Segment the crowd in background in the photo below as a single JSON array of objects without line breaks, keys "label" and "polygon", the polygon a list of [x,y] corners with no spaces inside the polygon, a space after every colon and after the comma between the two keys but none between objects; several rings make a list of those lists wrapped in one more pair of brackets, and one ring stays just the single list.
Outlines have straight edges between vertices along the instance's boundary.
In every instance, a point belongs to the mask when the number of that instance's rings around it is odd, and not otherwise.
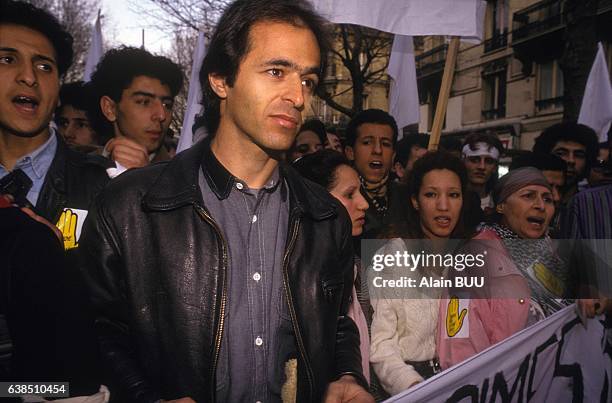
[{"label": "crowd in background", "polygon": [[[376,400],[396,394],[460,362],[578,300],[578,307],[588,316],[610,313],[608,273],[571,264],[555,247],[554,239],[612,239],[612,143],[599,143],[592,128],[573,122],[556,123],[539,134],[531,151],[509,152],[494,133],[476,132],[461,138],[443,136],[438,150],[428,151],[429,135],[420,133],[401,134],[392,116],[383,110],[367,109],[353,116],[346,128],[329,127],[315,118],[302,123],[282,164],[328,191],[348,212],[355,251],[353,285],[348,313],[359,331],[363,373]],[[12,358],[0,368],[0,379],[71,380],[71,393],[107,399],[113,384],[105,378],[104,358],[98,351],[90,302],[79,271],[77,213],[71,210],[86,210],[100,190],[129,171],[174,158],[177,143],[170,129],[174,99],[182,85],[182,72],[174,61],[138,48],[122,47],[107,51],[88,83],[74,82],[61,85],[59,79],[71,63],[71,40],[56,22],[37,8],[21,3],[3,2],[0,11],[0,81],[20,83],[20,88],[2,85],[0,104],[2,127],[16,127],[22,134],[12,141],[5,132],[0,143],[0,219],[3,235],[0,245],[3,267],[0,276],[0,308],[13,343]],[[407,250],[406,239],[484,241],[499,270],[490,278],[511,293],[512,299],[474,293],[470,303],[471,319],[450,335],[444,319],[456,308],[451,289],[421,298],[376,298],[368,294],[367,271],[370,262],[360,260],[360,240],[388,239],[387,250]],[[32,58],[34,67],[17,68],[21,58]],[[469,326],[469,336],[460,338],[461,327]],[[500,177],[500,165],[508,166],[509,172]],[[57,56],[51,61],[45,53]]]}]

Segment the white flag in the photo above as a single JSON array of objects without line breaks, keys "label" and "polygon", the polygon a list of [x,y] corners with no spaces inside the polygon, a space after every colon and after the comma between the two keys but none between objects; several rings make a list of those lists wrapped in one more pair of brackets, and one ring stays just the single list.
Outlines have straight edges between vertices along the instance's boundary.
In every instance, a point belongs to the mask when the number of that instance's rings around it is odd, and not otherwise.
[{"label": "white flag", "polygon": [[588,126],[597,132],[600,142],[606,141],[608,132],[612,122],[612,87],[610,81],[609,71],[606,63],[604,50],[602,44],[599,42],[597,54],[588,78],[579,115],[578,122]]},{"label": "white flag", "polygon": [[193,125],[197,114],[201,113],[202,92],[199,80],[199,75],[204,57],[206,53],[205,36],[201,31],[198,36],[197,43],[193,55],[193,61],[189,85],[187,106],[184,117],[180,136],[177,148],[177,153],[189,148],[193,145]]},{"label": "white flag", "polygon": [[465,39],[477,39],[482,40],[486,2],[481,0],[352,0],[348,1],[328,0],[310,0],[318,12],[332,22],[361,25],[387,32],[409,36],[426,35],[442,35],[459,36]]},{"label": "white flag", "polygon": [[400,130],[400,140],[401,138],[401,129],[408,125],[419,122],[419,104],[414,53],[413,40],[412,36],[395,35],[392,48],[388,69],[388,73],[392,80],[391,83],[389,99],[389,112],[395,119]]},{"label": "white flag", "polygon": [[98,13],[98,16],[94,25],[91,32],[91,39],[90,46],[88,51],[87,56],[84,72],[84,81],[89,82],[94,71],[99,61],[102,57],[104,53],[103,48],[103,41],[101,29],[100,17],[100,13]]}]

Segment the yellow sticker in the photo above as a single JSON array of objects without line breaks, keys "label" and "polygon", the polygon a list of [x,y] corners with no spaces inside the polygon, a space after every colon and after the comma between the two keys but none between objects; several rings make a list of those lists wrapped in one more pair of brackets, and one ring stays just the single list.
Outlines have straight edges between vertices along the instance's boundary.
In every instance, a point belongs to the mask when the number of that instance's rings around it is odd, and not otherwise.
[{"label": "yellow sticker", "polygon": [[467,314],[468,310],[465,308],[460,311],[459,312],[460,304],[459,300],[456,296],[452,296],[448,304],[446,318],[446,329],[448,337],[454,337],[462,329],[465,318]]},{"label": "yellow sticker", "polygon": [[546,289],[560,298],[564,296],[564,288],[563,284],[551,271],[547,269],[545,265],[537,261],[533,266],[533,270],[535,274],[535,276],[541,284],[545,286]]},{"label": "yellow sticker", "polygon": [[64,245],[64,249],[67,250],[77,248],[81,230],[83,223],[88,212],[84,210],[68,208],[65,208],[62,213],[56,225],[62,234]]}]

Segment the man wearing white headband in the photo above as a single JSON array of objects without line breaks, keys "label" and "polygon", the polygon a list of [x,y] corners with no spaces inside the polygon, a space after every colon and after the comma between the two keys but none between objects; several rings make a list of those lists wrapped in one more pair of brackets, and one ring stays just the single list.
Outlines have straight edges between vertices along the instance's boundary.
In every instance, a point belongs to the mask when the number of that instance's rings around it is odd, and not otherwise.
[{"label": "man wearing white headband", "polygon": [[500,141],[496,136],[488,134],[472,134],[467,137],[462,148],[462,156],[468,173],[469,189],[477,193],[481,201],[481,208],[485,211],[489,208],[493,208],[493,202],[491,196],[492,189],[497,181],[497,173],[498,163],[503,147]]}]

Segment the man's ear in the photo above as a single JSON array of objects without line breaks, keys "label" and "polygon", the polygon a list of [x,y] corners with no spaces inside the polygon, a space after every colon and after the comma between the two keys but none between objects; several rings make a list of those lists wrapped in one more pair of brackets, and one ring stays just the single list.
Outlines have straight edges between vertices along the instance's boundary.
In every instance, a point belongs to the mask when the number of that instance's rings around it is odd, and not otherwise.
[{"label": "man's ear", "polygon": [[208,76],[209,83],[212,89],[219,98],[224,99],[227,97],[227,92],[228,86],[225,77],[217,74],[210,73]]},{"label": "man's ear", "polygon": [[346,158],[350,160],[350,161],[354,161],[354,151],[352,146],[345,146],[345,148],[344,149]]},{"label": "man's ear", "polygon": [[414,209],[418,211],[419,209],[419,204],[417,198],[413,196],[411,196],[411,202],[412,204]]},{"label": "man's ear", "polygon": [[496,207],[495,209],[497,213],[504,214],[505,207],[505,203],[499,203]]},{"label": "man's ear", "polygon": [[401,162],[397,161],[398,162],[395,162],[392,169],[395,173],[398,178],[402,179],[404,175],[405,171],[404,167],[402,166]]},{"label": "man's ear", "polygon": [[116,104],[114,100],[107,96],[102,96],[100,100],[100,107],[102,112],[106,119],[113,123],[117,120],[117,108]]}]

